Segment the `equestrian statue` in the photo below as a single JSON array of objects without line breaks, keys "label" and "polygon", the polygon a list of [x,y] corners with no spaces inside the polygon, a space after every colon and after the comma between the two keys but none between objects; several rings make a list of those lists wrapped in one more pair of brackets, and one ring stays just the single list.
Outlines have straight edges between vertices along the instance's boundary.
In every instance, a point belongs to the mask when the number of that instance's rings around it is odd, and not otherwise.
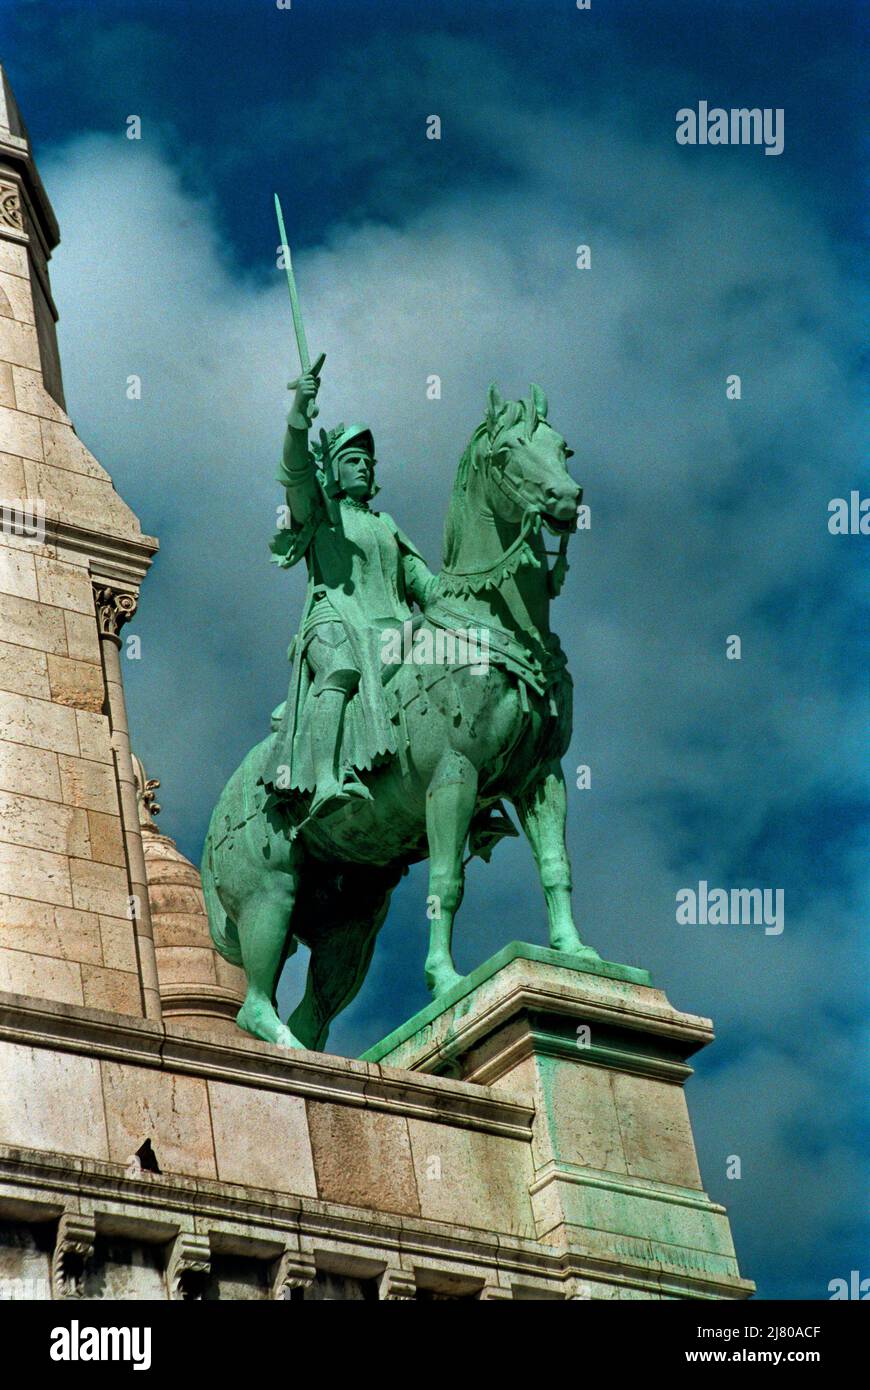
[{"label": "equestrian statue", "polygon": [[[503,803],[511,802],[533,850],[546,902],[550,947],[576,957],[598,958],[578,937],[571,910],[571,872],[565,844],[566,790],[561,765],[572,731],[572,682],[548,613],[565,577],[567,540],[576,527],[581,492],[567,471],[567,441],[549,424],[546,395],[535,385],[524,400],[505,400],[490,386],[486,410],[459,463],[447,512],[441,570],[433,575],[415,546],[387,513],[373,509],[376,462],[374,436],[367,424],[340,425],[310,437],[325,357],[310,363],[280,208],[276,198],[301,366],[285,431],[279,481],[286,494],[285,522],[272,541],[273,558],[283,569],[305,562],[309,579],[301,622],[292,646],[288,699],[273,713],[269,735],[250,751],[224,788],[212,815],[203,852],[202,879],[213,942],[226,959],[245,968],[247,991],[237,1024],[256,1038],[278,1045],[323,1050],[331,1020],[354,998],[363,983],[394,888],[412,863],[428,858],[429,945],[424,973],[434,998],[461,982],[451,951],[454,919],[462,901],[466,855],[488,859],[499,838],[517,833]],[[276,988],[285,962],[300,941],[311,950],[305,994],[285,1025],[277,1013]],[[543,533],[560,537],[552,567]]]}]

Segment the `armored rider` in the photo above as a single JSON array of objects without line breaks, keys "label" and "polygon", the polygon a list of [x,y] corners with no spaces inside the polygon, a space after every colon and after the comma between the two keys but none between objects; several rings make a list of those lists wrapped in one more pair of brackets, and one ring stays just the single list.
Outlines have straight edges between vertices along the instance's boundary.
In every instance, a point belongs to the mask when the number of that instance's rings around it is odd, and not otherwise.
[{"label": "armored rider", "polygon": [[285,488],[290,524],[278,532],[271,545],[277,563],[286,568],[306,559],[308,584],[301,626],[291,651],[293,666],[288,699],[279,717],[273,754],[261,780],[276,796],[313,793],[307,816],[324,817],[351,801],[371,798],[359,775],[397,752],[397,731],[389,715],[383,688],[382,634],[411,619],[411,600],[423,610],[437,583],[419,552],[386,513],[373,511],[368,504],[374,495],[375,447],[371,430],[364,424],[342,425],[309,444],[309,429],[320,384],[321,358],[298,381],[287,425],[278,480]]}]

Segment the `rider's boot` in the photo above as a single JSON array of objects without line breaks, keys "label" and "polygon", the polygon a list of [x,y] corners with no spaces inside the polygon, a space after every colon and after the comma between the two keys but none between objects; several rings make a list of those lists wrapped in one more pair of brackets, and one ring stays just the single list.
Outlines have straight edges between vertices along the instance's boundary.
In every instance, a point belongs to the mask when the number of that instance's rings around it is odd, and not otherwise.
[{"label": "rider's boot", "polygon": [[344,716],[348,701],[359,680],[357,671],[339,670],[329,674],[312,696],[315,702],[311,723],[312,757],[316,787],[309,813],[310,818],[326,816],[353,800],[370,799],[370,794],[352,770],[341,767],[341,751]]}]

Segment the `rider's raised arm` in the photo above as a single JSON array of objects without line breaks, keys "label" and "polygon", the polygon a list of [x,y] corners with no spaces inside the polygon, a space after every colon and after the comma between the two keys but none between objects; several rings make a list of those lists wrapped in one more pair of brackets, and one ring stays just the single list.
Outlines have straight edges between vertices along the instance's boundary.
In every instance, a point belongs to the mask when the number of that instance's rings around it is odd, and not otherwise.
[{"label": "rider's raised arm", "polygon": [[315,400],[320,383],[316,367],[301,376],[296,384],[293,405],[288,416],[278,480],[285,486],[288,505],[295,521],[301,525],[308,521],[314,509],[321,507],[321,494],[317,482],[313,456],[309,448],[308,435],[311,417],[316,413]]}]

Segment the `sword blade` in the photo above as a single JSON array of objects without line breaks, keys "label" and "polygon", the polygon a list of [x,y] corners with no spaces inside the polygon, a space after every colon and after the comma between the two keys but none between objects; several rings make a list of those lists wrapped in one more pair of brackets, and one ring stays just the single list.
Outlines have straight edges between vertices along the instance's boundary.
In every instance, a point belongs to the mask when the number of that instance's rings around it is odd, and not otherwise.
[{"label": "sword blade", "polygon": [[290,251],[280,202],[277,194],[274,194],[274,200],[285,264],[291,307],[291,311],[299,356],[303,375],[310,370],[310,357],[300,307]]}]

